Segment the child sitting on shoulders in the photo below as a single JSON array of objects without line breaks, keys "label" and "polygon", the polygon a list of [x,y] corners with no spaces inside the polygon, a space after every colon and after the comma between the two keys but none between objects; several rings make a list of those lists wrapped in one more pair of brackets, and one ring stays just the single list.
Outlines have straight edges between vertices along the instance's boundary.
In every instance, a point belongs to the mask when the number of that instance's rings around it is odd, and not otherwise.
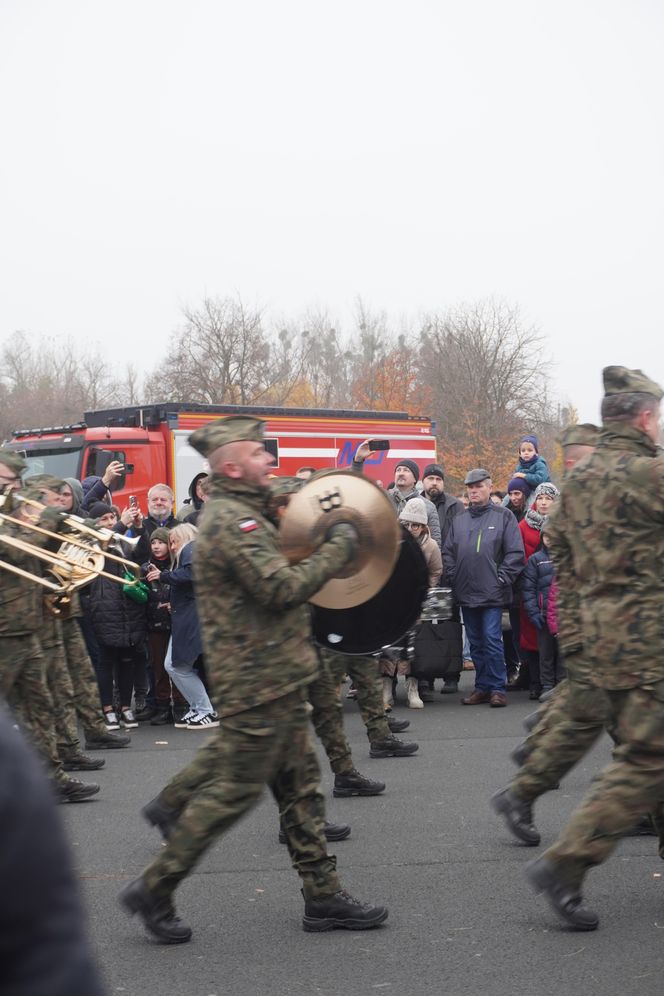
[{"label": "child sitting on shoulders", "polygon": [[524,478],[533,491],[540,484],[551,480],[546,460],[538,454],[538,438],[534,435],[525,435],[521,440],[519,447],[519,459],[513,477]]}]

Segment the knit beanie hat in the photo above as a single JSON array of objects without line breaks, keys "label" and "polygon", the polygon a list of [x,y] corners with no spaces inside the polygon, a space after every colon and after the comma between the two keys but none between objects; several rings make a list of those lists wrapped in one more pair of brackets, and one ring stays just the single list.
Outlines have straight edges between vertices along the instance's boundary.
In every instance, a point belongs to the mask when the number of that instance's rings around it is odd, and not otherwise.
[{"label": "knit beanie hat", "polygon": [[439,465],[435,464],[431,464],[426,466],[422,475],[423,479],[431,475],[440,477],[444,479],[444,473],[443,468]]},{"label": "knit beanie hat", "polygon": [[154,529],[150,536],[150,542],[156,539],[168,544],[169,534],[169,530],[164,527],[159,527]]},{"label": "knit beanie hat", "polygon": [[520,441],[520,445],[525,442],[530,442],[538,453],[539,449],[539,445],[537,435],[530,434],[522,437]]},{"label": "knit beanie hat", "polygon": [[88,516],[93,519],[98,519],[112,511],[111,507],[103,501],[93,502],[91,507],[87,511]]},{"label": "knit beanie hat", "polygon": [[417,483],[420,475],[418,465],[413,461],[409,459],[402,459],[397,463],[396,470],[400,467],[404,467],[410,471],[413,475]]},{"label": "knit beanie hat", "polygon": [[532,489],[528,483],[524,478],[516,477],[510,480],[507,486],[507,492],[518,490],[522,492],[526,498],[530,495]]},{"label": "knit beanie hat", "polygon": [[399,519],[404,522],[410,522],[424,525],[428,525],[428,519],[426,507],[423,499],[414,497],[408,500],[400,514]]},{"label": "knit beanie hat", "polygon": [[540,495],[547,495],[554,499],[558,497],[560,493],[557,487],[551,482],[543,482],[535,489],[533,501],[535,502]]}]

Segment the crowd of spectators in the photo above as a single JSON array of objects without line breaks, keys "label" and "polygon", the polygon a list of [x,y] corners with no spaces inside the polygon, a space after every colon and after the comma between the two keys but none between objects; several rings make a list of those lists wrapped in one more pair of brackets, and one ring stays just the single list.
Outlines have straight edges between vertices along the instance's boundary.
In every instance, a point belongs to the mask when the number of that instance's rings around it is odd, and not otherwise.
[{"label": "crowd of spectators", "polygon": [[[464,628],[463,645],[441,662],[442,693],[456,693],[462,668],[476,669],[475,691],[461,701],[467,704],[505,705],[507,688],[528,688],[533,699],[548,691],[563,677],[555,640],[555,615],[548,612],[554,568],[546,552],[544,528],[549,511],[558,496],[533,435],[522,438],[513,476],[504,492],[495,488],[488,470],[473,467],[467,474],[463,496],[446,493],[444,468],[438,463],[421,468],[412,459],[401,460],[386,491],[401,523],[418,543],[425,559],[429,589],[450,589]],[[192,478],[186,503],[174,514],[174,493],[166,484],[156,483],[148,492],[146,513],[134,502],[121,510],[112,503],[114,482],[122,473],[122,466],[112,462],[102,476],[76,480],[42,479],[39,487],[44,501],[115,532],[127,558],[140,564],[145,588],[141,597],[122,581],[122,565],[107,558],[102,574],[82,591],[80,624],[97,677],[102,712],[108,731],[136,728],[141,722],[197,730],[218,726],[218,718],[207,691],[192,572],[198,520],[207,499],[209,480],[204,472]],[[387,708],[393,700],[398,675],[405,676],[408,705],[418,709],[432,699],[436,680],[413,677],[413,664],[404,653],[380,658]],[[368,441],[358,447],[352,469],[360,472],[369,453]],[[306,479],[314,469],[305,467],[297,475]]]}]

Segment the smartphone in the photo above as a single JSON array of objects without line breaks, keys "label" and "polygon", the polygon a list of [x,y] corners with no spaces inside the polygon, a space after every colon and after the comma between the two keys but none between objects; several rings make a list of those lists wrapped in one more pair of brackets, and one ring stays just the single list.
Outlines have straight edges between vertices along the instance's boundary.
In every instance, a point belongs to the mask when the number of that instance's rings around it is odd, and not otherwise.
[{"label": "smartphone", "polygon": [[386,439],[374,439],[369,441],[368,446],[370,451],[385,451],[390,449],[390,441]]},{"label": "smartphone", "polygon": [[138,505],[137,497],[134,495],[130,495],[129,498],[129,506],[135,509]]}]

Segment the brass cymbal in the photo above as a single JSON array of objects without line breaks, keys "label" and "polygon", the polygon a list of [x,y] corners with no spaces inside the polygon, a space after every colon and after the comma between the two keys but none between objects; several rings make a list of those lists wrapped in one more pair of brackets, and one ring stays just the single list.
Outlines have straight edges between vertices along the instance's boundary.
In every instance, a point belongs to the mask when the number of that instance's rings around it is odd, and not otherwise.
[{"label": "brass cymbal", "polygon": [[325,608],[342,609],[357,606],[369,600],[383,587],[392,573],[397,560],[400,538],[400,528],[394,507],[383,490],[366,477],[348,471],[336,470],[311,479],[293,496],[280,524],[281,548],[290,563],[296,563],[307,558],[320,546],[331,526],[343,522],[353,524],[360,537],[358,553],[343,569],[309,600],[314,604]]}]

